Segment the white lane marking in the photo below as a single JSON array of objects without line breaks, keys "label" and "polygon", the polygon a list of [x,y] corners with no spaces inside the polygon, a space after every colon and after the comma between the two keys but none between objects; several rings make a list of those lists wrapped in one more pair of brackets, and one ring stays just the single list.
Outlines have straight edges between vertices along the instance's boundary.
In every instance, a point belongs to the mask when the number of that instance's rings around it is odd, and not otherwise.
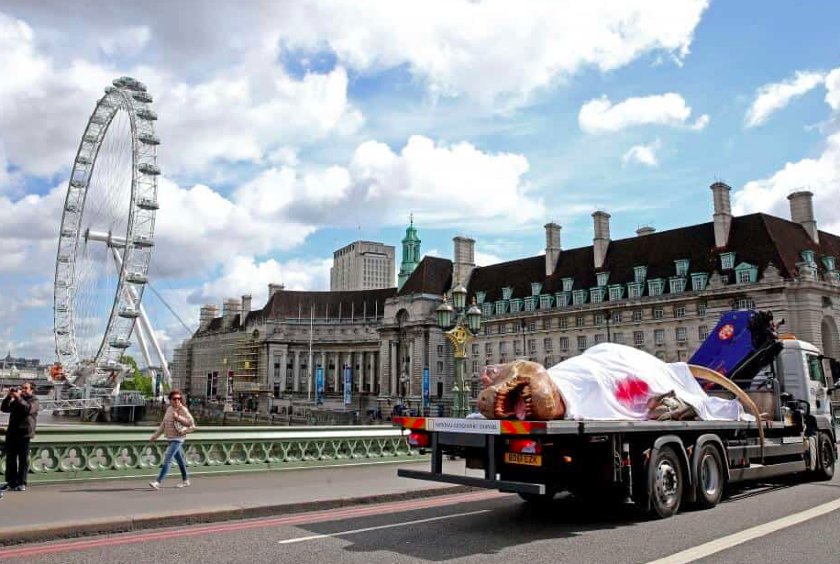
[{"label": "white lane marking", "polygon": [[694,561],[760,537],[764,536],[785,528],[793,526],[836,510],[840,509],[840,498],[831,502],[757,526],[687,549],[664,558],[649,562],[648,564],[680,564]]},{"label": "white lane marking", "polygon": [[489,509],[481,510],[449,515],[440,516],[410,521],[363,528],[326,534],[314,535],[278,541],[278,544],[290,544],[331,537],[372,531],[377,530],[392,528],[453,518],[474,515],[489,512]]}]

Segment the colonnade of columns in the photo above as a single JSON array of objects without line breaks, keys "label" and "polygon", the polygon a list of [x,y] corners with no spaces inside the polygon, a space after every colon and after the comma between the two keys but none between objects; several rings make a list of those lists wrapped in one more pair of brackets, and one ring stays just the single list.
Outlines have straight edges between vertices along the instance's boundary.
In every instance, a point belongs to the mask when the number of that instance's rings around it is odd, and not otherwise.
[{"label": "colonnade of columns", "polygon": [[[351,367],[354,392],[376,392],[379,368],[379,351],[337,350],[325,350],[313,348],[310,367],[309,350],[290,350],[274,355],[271,383],[283,392],[292,392],[304,394],[311,390],[315,394],[314,381],[317,367],[322,367],[324,375],[324,387],[327,392],[340,392],[344,390],[343,377],[343,369],[345,365]],[[312,381],[310,385],[310,369]]]}]

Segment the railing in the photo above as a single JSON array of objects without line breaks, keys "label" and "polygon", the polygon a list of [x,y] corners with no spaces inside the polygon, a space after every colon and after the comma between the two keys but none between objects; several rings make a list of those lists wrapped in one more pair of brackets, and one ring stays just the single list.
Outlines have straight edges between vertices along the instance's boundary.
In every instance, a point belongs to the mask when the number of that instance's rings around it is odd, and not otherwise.
[{"label": "railing", "polygon": [[[201,428],[188,436],[184,446],[185,458],[192,472],[203,473],[249,471],[407,459],[418,456],[408,446],[406,437],[402,431],[389,426],[343,426],[339,427],[215,427]],[[155,427],[91,427],[80,425],[60,428],[42,427],[32,441],[30,454],[32,481],[59,481],[116,477],[153,476],[157,471],[168,444],[163,438],[152,444],[148,441]],[[0,462],[0,468],[5,469],[5,456]]]}]

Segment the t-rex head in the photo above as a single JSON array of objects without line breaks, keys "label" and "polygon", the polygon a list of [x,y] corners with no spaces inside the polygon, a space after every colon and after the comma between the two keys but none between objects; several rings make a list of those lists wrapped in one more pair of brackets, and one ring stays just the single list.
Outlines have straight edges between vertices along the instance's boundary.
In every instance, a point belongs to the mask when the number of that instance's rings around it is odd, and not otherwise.
[{"label": "t-rex head", "polygon": [[521,420],[542,420],[561,419],[565,414],[565,406],[562,397],[543,366],[532,361],[518,360],[508,363],[488,366],[482,371],[481,379],[485,386],[478,399],[478,410],[486,417],[492,419],[504,419],[517,418]]}]

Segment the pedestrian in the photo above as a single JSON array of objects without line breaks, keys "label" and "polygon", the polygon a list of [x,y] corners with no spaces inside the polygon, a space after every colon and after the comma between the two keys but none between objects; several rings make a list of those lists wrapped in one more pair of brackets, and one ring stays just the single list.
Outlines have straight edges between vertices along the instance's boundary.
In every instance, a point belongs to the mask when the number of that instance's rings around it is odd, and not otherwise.
[{"label": "pedestrian", "polygon": [[189,487],[190,483],[183,452],[183,444],[187,434],[196,429],[193,417],[184,403],[182,394],[180,390],[174,389],[168,395],[170,404],[158,428],[149,440],[153,442],[163,434],[167,440],[168,444],[157,479],[149,483],[150,487],[157,490],[169,471],[173,457],[177,463],[181,473],[182,481],[177,487]]},{"label": "pedestrian", "polygon": [[20,389],[11,387],[0,405],[0,411],[10,414],[6,433],[5,444],[6,458],[5,483],[0,485],[0,490],[25,491],[29,467],[29,453],[30,441],[35,435],[39,405],[38,398],[33,394],[31,382],[24,382]]}]

